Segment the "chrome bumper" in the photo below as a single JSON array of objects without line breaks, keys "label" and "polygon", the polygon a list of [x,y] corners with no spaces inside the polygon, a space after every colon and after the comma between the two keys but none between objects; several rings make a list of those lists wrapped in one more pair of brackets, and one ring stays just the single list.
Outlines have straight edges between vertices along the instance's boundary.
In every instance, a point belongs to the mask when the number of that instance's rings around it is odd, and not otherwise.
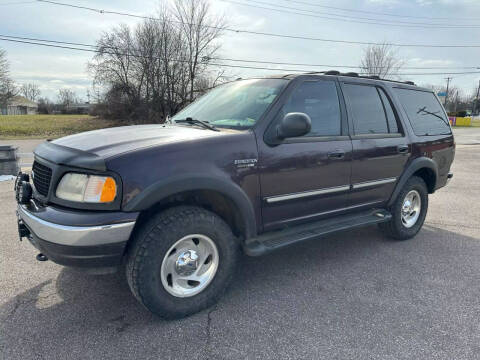
[{"label": "chrome bumper", "polygon": [[91,246],[106,245],[125,242],[129,239],[135,224],[135,221],[117,224],[94,226],[68,226],[51,223],[43,220],[33,215],[25,209],[24,205],[18,204],[17,211],[18,216],[31,232],[41,239],[55,244],[71,246]]}]

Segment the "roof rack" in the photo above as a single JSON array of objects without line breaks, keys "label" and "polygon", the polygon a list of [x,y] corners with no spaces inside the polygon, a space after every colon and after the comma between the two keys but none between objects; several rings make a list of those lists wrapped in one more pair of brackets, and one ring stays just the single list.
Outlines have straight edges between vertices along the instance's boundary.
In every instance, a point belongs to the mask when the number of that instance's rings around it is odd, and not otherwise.
[{"label": "roof rack", "polygon": [[344,76],[357,77],[375,80],[378,80],[392,82],[406,84],[416,86],[416,84],[412,81],[402,81],[387,79],[380,78],[378,75],[374,75],[364,76],[354,72],[346,72],[348,73],[343,73],[339,75]]},{"label": "roof rack", "polygon": [[322,74],[324,74],[329,71],[311,71],[313,72],[309,72],[303,73],[307,75]]},{"label": "roof rack", "polygon": [[340,75],[340,72],[336,70],[327,70],[329,71],[325,71],[324,74],[327,75]]},{"label": "roof rack", "polygon": [[341,73],[340,75],[344,76],[355,77],[359,77],[359,74],[355,72],[349,72],[345,73]]},{"label": "roof rack", "polygon": [[287,74],[282,77],[305,75],[313,75],[317,74],[328,75],[333,75],[351,77],[363,78],[367,79],[385,81],[391,82],[416,86],[416,84],[412,81],[403,81],[387,79],[380,78],[378,75],[361,75],[355,72],[351,72],[341,73],[339,71],[335,70],[329,70],[325,71],[321,71],[307,72],[299,74]]}]

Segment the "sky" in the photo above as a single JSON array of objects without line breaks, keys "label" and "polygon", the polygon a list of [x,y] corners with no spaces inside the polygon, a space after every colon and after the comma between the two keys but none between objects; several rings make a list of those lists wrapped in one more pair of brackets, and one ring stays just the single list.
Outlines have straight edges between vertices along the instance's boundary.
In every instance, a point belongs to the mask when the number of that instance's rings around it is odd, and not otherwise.
[{"label": "sky", "polygon": [[[277,0],[210,0],[212,11],[216,14],[225,16],[229,27],[251,31],[320,38],[354,41],[429,44],[480,45],[480,0]],[[133,26],[142,20],[123,16],[104,14],[34,1],[18,0],[0,0],[0,36],[5,35],[94,44],[102,33],[121,23]],[[87,101],[87,90],[91,91],[92,77],[87,70],[87,65],[93,54],[84,52],[0,41],[0,47],[7,51],[11,69],[11,76],[17,84],[33,82],[40,86],[41,95],[56,101],[59,89],[66,88],[73,90],[82,100]],[[221,48],[218,55],[225,58],[313,64],[342,65],[359,65],[366,45],[357,45],[272,37],[226,32],[220,40]],[[397,49],[398,56],[404,60],[407,67],[480,67],[480,48],[434,48],[402,47]],[[71,4],[143,15],[153,15],[162,0],[113,1],[99,0],[57,0]],[[420,85],[430,84],[441,85],[446,84],[446,76],[452,77],[451,85],[459,87],[466,93],[473,93],[479,83],[480,74],[458,74],[454,75],[404,75],[401,80],[411,80]],[[225,74],[234,77],[262,76],[286,71],[276,71],[245,69],[227,69]],[[230,64],[287,69],[330,70],[323,67],[230,63]],[[449,72],[476,71],[471,69],[413,70],[403,68],[402,73]],[[408,23],[459,25],[463,28],[425,28],[414,26]],[[391,24],[385,25],[359,23],[351,21],[352,17],[360,21],[370,22],[359,18],[377,19]],[[283,12],[300,12],[286,7],[310,10],[314,16],[307,16]],[[258,7],[268,7],[267,3],[275,4],[280,12]],[[392,26],[390,21],[396,21],[409,26]],[[350,12],[326,7],[350,9],[355,10]],[[396,16],[378,15],[373,13],[392,14]],[[477,28],[464,27],[472,24]]]}]

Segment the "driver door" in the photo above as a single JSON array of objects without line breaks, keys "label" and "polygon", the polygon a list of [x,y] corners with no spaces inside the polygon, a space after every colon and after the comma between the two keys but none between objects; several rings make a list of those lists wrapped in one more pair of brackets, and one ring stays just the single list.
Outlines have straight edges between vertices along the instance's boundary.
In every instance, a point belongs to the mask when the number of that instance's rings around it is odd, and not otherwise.
[{"label": "driver door", "polygon": [[316,77],[305,80],[299,80],[291,92],[266,132],[272,131],[285,114],[293,112],[302,112],[310,117],[312,124],[311,131],[304,136],[285,139],[278,145],[272,146],[259,139],[259,164],[262,199],[262,214],[264,229],[266,231],[315,220],[332,215],[347,208],[350,189],[352,150],[352,144],[349,137],[345,114],[345,108],[337,80]]}]

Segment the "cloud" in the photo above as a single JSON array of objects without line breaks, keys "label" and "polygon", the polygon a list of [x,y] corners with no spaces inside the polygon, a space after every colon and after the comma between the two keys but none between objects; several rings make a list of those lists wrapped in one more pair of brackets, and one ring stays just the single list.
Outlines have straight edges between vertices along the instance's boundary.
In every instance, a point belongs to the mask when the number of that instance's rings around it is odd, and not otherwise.
[{"label": "cloud", "polygon": [[[480,37],[480,29],[424,29],[337,22],[332,20],[309,18],[289,14],[275,13],[268,10],[237,6],[224,2],[211,0],[212,9],[218,14],[225,14],[229,27],[256,31],[332,39],[381,42],[441,44],[470,44]],[[38,3],[8,7],[9,16],[3,16],[0,22],[0,34],[4,34],[83,43],[94,43],[101,33],[120,23],[135,24],[141,20],[125,17],[98,13]],[[30,45],[0,42],[0,47],[7,49],[13,77],[18,83],[37,82],[42,88],[42,94],[54,98],[61,87],[72,87],[83,98],[93,79],[86,72],[86,65],[93,54],[68,50],[38,47]],[[304,41],[296,39],[280,38],[226,32],[221,40],[222,46],[221,55],[228,58],[265,60],[269,61],[340,65],[358,65],[362,56],[363,47],[358,45]],[[346,8],[390,13],[408,16],[471,18],[479,12],[480,0],[362,0],[343,0],[339,6],[333,0],[325,3]],[[400,48],[399,55],[408,62],[406,66],[474,66],[480,54],[478,49],[414,48]],[[114,2],[103,0],[83,0],[82,5],[139,14],[154,14],[159,3],[155,0],[139,1],[119,0]],[[263,70],[227,69],[227,73],[237,77],[265,75],[275,72]],[[470,90],[478,76],[473,75],[454,78],[455,84]],[[413,78],[415,82],[442,83],[444,75]],[[321,67],[312,67],[305,70],[328,70]],[[282,66],[277,68],[303,68],[299,66]],[[247,64],[262,67],[270,66],[265,64]],[[406,21],[422,21],[411,19],[402,19]]]},{"label": "cloud", "polygon": [[434,59],[414,58],[410,58],[408,61],[408,66],[419,66],[430,67],[428,66],[435,67],[442,67],[453,66],[458,65],[455,61],[446,59]]},{"label": "cloud", "polygon": [[400,2],[397,0],[367,0],[368,3],[379,4],[390,5],[397,4]]},{"label": "cloud", "polygon": [[416,0],[416,3],[421,6],[429,6],[433,4],[433,1],[431,0]]}]

